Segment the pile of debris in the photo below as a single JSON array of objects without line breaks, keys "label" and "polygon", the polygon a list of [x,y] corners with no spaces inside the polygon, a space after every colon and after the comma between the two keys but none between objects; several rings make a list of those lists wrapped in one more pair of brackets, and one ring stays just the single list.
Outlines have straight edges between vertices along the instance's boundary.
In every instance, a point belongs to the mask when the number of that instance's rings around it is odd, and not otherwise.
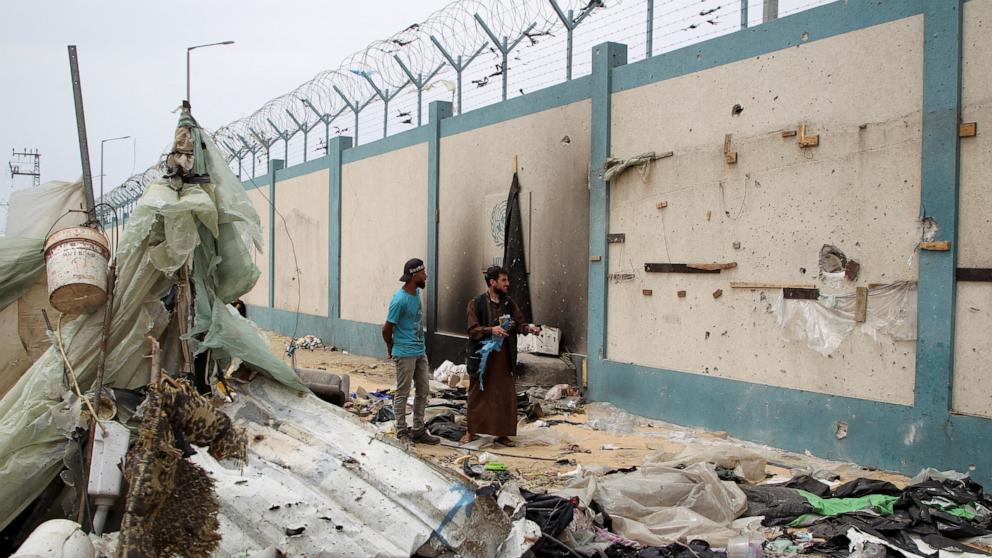
[{"label": "pile of debris", "polygon": [[[436,370],[425,418],[428,429],[448,448],[464,454],[451,458],[429,449],[422,456],[455,472],[473,488],[477,498],[492,498],[510,519],[528,519],[541,529],[527,555],[539,557],[696,558],[795,558],[801,555],[870,558],[902,556],[909,558],[987,556],[992,540],[992,497],[965,474],[928,470],[911,479],[894,482],[863,476],[843,479],[830,469],[770,462],[767,453],[732,442],[692,444],[677,452],[656,451],[648,454],[638,466],[575,464],[574,452],[586,452],[555,427],[562,424],[624,436],[637,435],[636,426],[650,426],[650,422],[605,404],[585,404],[580,388],[567,384],[521,389],[518,393],[518,447],[559,446],[558,456],[542,457],[521,448],[503,450],[489,436],[465,445],[459,444],[466,426],[466,392],[459,369],[448,361]],[[371,393],[358,389],[350,407],[386,439],[392,439],[392,392],[386,389]],[[507,460],[542,460],[563,485],[524,477]],[[599,450],[620,450],[615,444],[604,444]],[[562,466],[575,467],[569,472],[554,474]]]}]

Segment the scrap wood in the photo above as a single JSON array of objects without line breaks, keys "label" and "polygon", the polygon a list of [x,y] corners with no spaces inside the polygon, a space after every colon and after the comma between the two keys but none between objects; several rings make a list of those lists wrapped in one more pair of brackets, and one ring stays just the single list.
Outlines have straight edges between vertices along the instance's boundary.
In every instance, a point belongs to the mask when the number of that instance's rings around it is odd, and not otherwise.
[{"label": "scrap wood", "polygon": [[784,289],[788,288],[793,289],[816,289],[816,284],[792,283],[755,282],[731,282],[730,284],[731,288],[748,289]]},{"label": "scrap wood", "polygon": [[713,270],[723,270],[737,268],[737,262],[727,262],[725,263],[691,263],[685,264],[690,268],[710,271]]}]

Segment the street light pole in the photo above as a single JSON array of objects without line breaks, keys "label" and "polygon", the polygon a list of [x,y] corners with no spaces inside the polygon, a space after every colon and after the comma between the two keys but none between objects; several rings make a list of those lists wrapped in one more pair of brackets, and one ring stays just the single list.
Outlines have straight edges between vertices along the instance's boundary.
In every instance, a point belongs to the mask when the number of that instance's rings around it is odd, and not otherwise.
[{"label": "street light pole", "polygon": [[104,192],[104,144],[108,142],[130,138],[130,135],[106,139],[101,140],[100,171],[100,202],[104,201],[103,200]]},{"label": "street light pole", "polygon": [[188,104],[190,101],[190,52],[195,49],[223,45],[229,45],[234,44],[234,41],[227,41],[205,44],[192,46],[187,48],[186,57],[186,100]]}]

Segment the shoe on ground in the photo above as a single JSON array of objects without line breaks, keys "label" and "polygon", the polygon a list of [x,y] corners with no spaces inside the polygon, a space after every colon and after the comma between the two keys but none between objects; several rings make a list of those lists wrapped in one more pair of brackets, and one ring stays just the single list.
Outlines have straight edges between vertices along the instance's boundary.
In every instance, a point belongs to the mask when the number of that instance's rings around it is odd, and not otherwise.
[{"label": "shoe on ground", "polygon": [[409,435],[411,441],[415,443],[421,443],[425,444],[436,445],[440,443],[440,438],[432,435],[425,428],[419,430],[411,431]]},{"label": "shoe on ground", "polygon": [[395,435],[396,439],[401,440],[410,438],[411,430],[412,429],[408,428],[403,428],[396,430]]}]

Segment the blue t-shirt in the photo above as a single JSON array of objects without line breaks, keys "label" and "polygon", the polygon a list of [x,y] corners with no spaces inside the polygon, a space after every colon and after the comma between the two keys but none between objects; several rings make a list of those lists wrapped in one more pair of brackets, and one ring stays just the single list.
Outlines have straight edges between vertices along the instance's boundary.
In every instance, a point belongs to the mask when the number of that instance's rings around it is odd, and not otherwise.
[{"label": "blue t-shirt", "polygon": [[403,357],[420,356],[426,353],[422,323],[422,312],[418,288],[416,295],[411,294],[400,288],[394,295],[390,303],[387,316],[387,322],[394,324],[393,335],[393,345],[392,356],[397,357]]}]

